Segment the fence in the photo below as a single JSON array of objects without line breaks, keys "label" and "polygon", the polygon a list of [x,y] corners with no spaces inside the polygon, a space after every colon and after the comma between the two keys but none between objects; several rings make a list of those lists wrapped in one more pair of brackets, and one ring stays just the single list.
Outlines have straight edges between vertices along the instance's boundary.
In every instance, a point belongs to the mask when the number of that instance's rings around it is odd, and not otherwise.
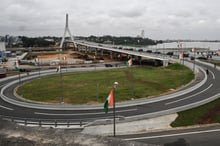
[{"label": "fence", "polygon": [[0,116],[0,119],[9,121],[19,125],[32,126],[46,127],[50,127],[59,128],[59,127],[66,128],[83,129],[85,125],[89,123],[88,121],[79,120],[67,119],[61,119],[63,120],[57,119],[38,119],[22,118],[6,116]]}]

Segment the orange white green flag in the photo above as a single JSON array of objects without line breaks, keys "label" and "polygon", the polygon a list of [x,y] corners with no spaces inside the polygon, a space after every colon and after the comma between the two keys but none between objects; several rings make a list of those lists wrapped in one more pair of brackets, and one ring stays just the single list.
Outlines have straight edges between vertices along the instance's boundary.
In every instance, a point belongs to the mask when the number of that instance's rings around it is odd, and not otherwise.
[{"label": "orange white green flag", "polygon": [[57,72],[61,72],[61,67],[59,66],[58,65],[56,73]]},{"label": "orange white green flag", "polygon": [[15,69],[18,71],[20,69],[19,65],[19,61],[17,60],[16,59],[15,65]]},{"label": "orange white green flag", "polygon": [[131,66],[132,64],[132,58],[130,58],[126,63],[127,66]]},{"label": "orange white green flag", "polygon": [[104,104],[104,109],[105,113],[108,113],[108,108],[109,106],[113,106],[114,104],[114,92],[112,88]]}]

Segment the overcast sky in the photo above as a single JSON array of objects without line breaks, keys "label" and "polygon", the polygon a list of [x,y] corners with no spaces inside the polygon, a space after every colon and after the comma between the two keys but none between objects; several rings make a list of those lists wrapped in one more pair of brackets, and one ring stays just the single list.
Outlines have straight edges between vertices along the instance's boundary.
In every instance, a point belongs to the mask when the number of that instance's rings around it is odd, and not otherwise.
[{"label": "overcast sky", "polygon": [[13,35],[40,36],[62,36],[64,31],[65,21],[65,14],[69,13],[69,27],[73,35],[82,36],[96,35],[135,36],[140,35],[142,29],[145,31],[145,37],[156,39],[220,39],[220,16],[219,12],[220,2],[219,0],[0,0],[0,35],[8,34]]}]

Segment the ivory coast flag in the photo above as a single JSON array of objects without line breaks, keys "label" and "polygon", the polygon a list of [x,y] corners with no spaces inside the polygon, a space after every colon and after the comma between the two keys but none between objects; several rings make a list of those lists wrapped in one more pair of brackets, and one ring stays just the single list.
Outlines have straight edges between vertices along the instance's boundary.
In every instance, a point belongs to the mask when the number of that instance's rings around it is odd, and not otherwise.
[{"label": "ivory coast flag", "polygon": [[126,63],[127,66],[131,66],[132,64],[132,58],[130,58]]},{"label": "ivory coast flag", "polygon": [[16,60],[15,64],[15,68],[18,72],[19,68],[19,64],[18,60]]},{"label": "ivory coast flag", "polygon": [[61,72],[61,67],[59,65],[56,72]]},{"label": "ivory coast flag", "polygon": [[179,57],[180,59],[184,59],[184,53],[181,53]]},{"label": "ivory coast flag", "polygon": [[104,109],[105,113],[108,113],[108,106],[113,106],[114,102],[114,92],[112,88],[111,90],[108,97],[107,98],[104,104]]}]

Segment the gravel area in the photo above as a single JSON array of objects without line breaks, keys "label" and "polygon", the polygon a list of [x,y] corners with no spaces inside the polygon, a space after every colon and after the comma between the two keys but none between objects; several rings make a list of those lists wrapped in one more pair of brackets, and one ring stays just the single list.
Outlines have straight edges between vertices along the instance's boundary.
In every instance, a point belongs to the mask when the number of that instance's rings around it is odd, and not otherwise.
[{"label": "gravel area", "polygon": [[67,129],[56,129],[50,128],[32,127],[28,127],[20,126],[10,122],[6,121],[0,120],[0,145],[3,146],[154,146],[156,145],[144,144],[140,143],[131,141],[126,141],[119,139],[111,137],[98,136],[85,134],[79,133],[81,132],[77,130]]}]

